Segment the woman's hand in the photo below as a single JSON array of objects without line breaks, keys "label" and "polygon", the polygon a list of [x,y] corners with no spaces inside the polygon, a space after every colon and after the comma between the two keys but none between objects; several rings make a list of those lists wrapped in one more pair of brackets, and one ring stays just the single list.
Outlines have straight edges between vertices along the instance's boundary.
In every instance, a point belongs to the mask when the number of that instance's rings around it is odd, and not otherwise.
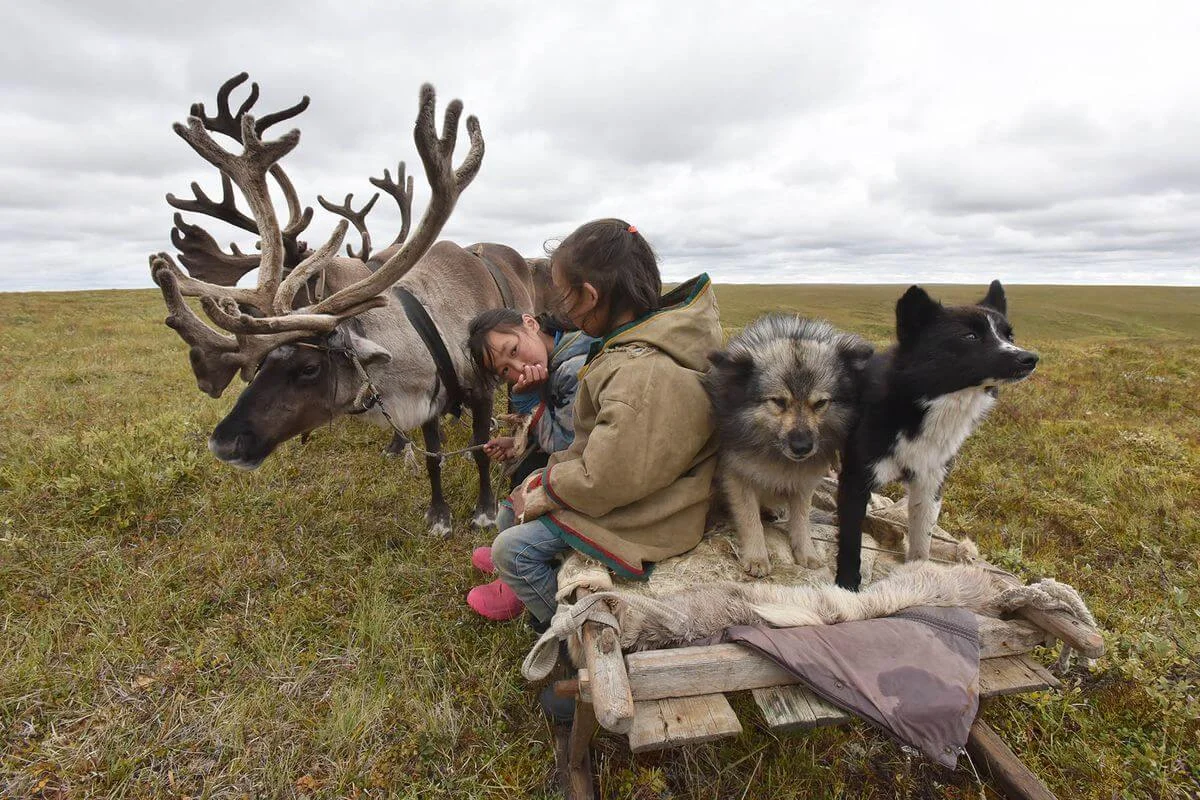
[{"label": "woman's hand", "polygon": [[548,376],[548,372],[546,366],[535,364],[525,366],[513,387],[513,391],[518,393],[545,382]]},{"label": "woman's hand", "polygon": [[514,454],[515,444],[515,438],[510,436],[495,438],[486,443],[483,448],[483,452],[493,461],[507,461],[511,460]]}]

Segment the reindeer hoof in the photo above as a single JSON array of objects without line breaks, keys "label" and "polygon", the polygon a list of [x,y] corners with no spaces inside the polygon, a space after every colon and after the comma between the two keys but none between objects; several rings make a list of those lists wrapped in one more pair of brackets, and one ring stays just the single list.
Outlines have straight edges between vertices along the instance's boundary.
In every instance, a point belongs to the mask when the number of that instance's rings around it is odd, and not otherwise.
[{"label": "reindeer hoof", "polygon": [[471,521],[471,526],[475,529],[485,529],[491,527],[495,527],[496,523],[496,513],[490,512],[480,510],[476,512]]},{"label": "reindeer hoof", "polygon": [[449,508],[444,508],[438,509],[432,508],[426,513],[425,520],[431,536],[439,538],[448,538],[452,532],[452,518]]}]

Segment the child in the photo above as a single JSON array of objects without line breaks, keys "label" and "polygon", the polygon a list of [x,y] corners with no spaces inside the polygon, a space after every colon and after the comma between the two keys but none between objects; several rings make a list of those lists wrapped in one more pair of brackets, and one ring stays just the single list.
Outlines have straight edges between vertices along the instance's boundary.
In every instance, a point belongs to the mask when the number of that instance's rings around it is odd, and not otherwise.
[{"label": "child", "polygon": [[598,337],[580,374],[574,409],[575,438],[569,448],[551,455],[547,469],[534,474],[512,495],[521,519],[498,534],[491,553],[501,579],[531,612],[537,630],[546,628],[556,608],[557,579],[553,561],[571,548],[603,561],[616,575],[644,579],[652,563],[688,551],[701,540],[708,508],[716,451],[709,401],[700,383],[709,353],[723,344],[717,307],[708,276],[700,275],[660,298],[661,281],[654,252],[635,228],[622,220],[606,219],[587,223],[568,236],[554,252],[550,263],[553,284],[561,296],[562,314],[589,335]]},{"label": "child", "polygon": [[[533,415],[529,430],[530,445],[513,473],[510,490],[521,484],[533,470],[544,468],[551,452],[567,449],[574,437],[572,409],[577,387],[577,376],[595,339],[580,331],[566,331],[549,316],[536,317],[503,307],[482,312],[470,322],[468,334],[468,350],[476,369],[511,385],[514,391],[511,397],[516,412]],[[468,604],[476,611],[489,619],[506,620],[519,616],[524,605],[499,579],[490,584],[473,589],[468,595]],[[517,445],[514,437],[499,437],[488,442],[484,450],[494,461],[511,461]],[[479,547],[472,553],[472,563],[485,573],[495,573],[490,547]],[[500,530],[510,527],[514,520],[511,503],[506,500],[501,503],[496,523]]]},{"label": "child", "polygon": [[[476,369],[513,387],[511,400],[517,413],[533,415],[530,431],[531,446],[512,476],[512,488],[519,484],[535,469],[544,467],[550,453],[567,448],[574,439],[572,407],[577,386],[577,375],[594,340],[581,331],[564,331],[563,326],[547,315],[534,316],[506,308],[485,310],[470,322],[468,334],[468,350]],[[488,442],[484,450],[494,461],[510,461],[517,445],[514,437],[499,437]]]}]

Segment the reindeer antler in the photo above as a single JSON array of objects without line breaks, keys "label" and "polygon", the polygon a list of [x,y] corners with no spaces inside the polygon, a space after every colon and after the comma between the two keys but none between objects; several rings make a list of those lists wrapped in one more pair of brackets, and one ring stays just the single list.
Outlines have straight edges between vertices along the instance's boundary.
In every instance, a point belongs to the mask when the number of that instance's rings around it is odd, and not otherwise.
[{"label": "reindeer antler", "polygon": [[[191,236],[200,243],[189,250],[179,247],[184,256],[181,260],[193,275],[221,285],[232,286],[245,274],[258,266],[258,259],[242,254],[234,247],[231,255],[201,239],[211,237],[198,226],[181,226],[178,215],[175,220],[180,234],[173,234],[173,239]],[[192,103],[190,116],[199,120],[206,130],[227,136],[243,144],[242,120],[258,99],[259,91],[257,83],[252,83],[250,92],[235,114],[229,108],[230,93],[248,79],[248,74],[243,72],[226,81],[217,92],[217,115],[208,117],[203,103]],[[194,200],[179,199],[171,193],[166,196],[167,202],[177,209],[204,214],[228,223],[243,230],[262,235],[253,219],[237,209],[230,176],[222,172],[222,200],[217,202],[208,197],[196,182],[191,183]],[[302,207],[292,182],[280,166],[276,163],[268,171],[281,189],[289,210],[289,220],[281,231],[285,256],[285,269],[293,267],[303,258],[306,247],[298,238],[311,222],[313,210]],[[296,116],[305,110],[310,102],[306,95],[296,104],[281,111],[267,114],[254,124],[254,134],[259,137],[273,124]]]},{"label": "reindeer antler", "polygon": [[[224,83],[218,93],[218,114],[208,118],[201,103],[194,104],[187,125],[175,123],[174,131],[224,176],[222,201],[214,202],[194,185],[195,201],[168,200],[219,218],[251,220],[262,241],[257,286],[249,289],[205,280],[200,273],[214,264],[225,266],[214,273],[225,279],[242,265],[230,259],[252,259],[235,248],[233,256],[221,252],[214,239],[197,226],[186,225],[178,214],[172,236],[192,274],[188,275],[164,252],[151,257],[151,270],[170,312],[166,322],[191,346],[189,356],[201,390],[218,397],[238,370],[249,381],[266,353],[285,343],[334,329],[340,321],[388,303],[382,293],[412,267],[437,237],[461,193],[479,171],[484,147],[478,121],[472,116],[466,122],[472,145],[462,165],[455,171],[452,160],[462,105],[455,99],[446,110],[443,135],[439,136],[434,123],[435,95],[431,85],[422,86],[420,110],[414,136],[432,188],[432,199],[414,235],[377,272],[308,308],[291,309],[292,299],[303,284],[331,264],[352,221],[363,236],[362,259],[368,256],[370,243],[364,220],[378,198],[378,193],[358,213],[351,209],[352,194],[341,208],[320,200],[324,207],[344,217],[327,242],[298,263],[285,281],[283,275],[289,251],[285,243],[289,231],[303,229],[311,218],[311,209],[301,212],[290,182],[277,163],[299,144],[299,131],[293,130],[274,140],[263,140],[262,133],[275,122],[296,116],[308,106],[307,97],[295,106],[257,120],[247,112],[259,96],[256,83],[236,114],[229,112],[228,94],[247,77],[244,73]],[[384,180],[374,183],[398,200],[407,233],[413,179],[403,191],[385,170]],[[281,230],[268,189],[267,174],[280,183],[289,202],[289,226]],[[184,301],[184,296],[199,296],[207,317],[234,336],[223,335],[202,322]],[[209,132],[226,134],[243,146],[240,155],[227,151],[215,142]],[[231,185],[236,185],[251,208],[249,219],[236,210]],[[245,306],[257,311],[261,317],[245,313]],[[405,181],[401,162],[398,181]]]},{"label": "reindeer antler", "polygon": [[385,291],[405,274],[431,246],[449,217],[461,193],[472,181],[480,168],[484,151],[484,143],[478,120],[473,116],[468,117],[466,125],[472,145],[459,169],[454,169],[452,160],[462,108],[462,102],[456,99],[448,105],[445,113],[442,136],[438,135],[435,120],[436,95],[430,83],[422,86],[420,110],[414,131],[414,139],[432,190],[431,198],[420,223],[410,239],[373,274],[313,305],[312,313],[339,313],[364,303],[370,298]]},{"label": "reindeer antler", "polygon": [[383,178],[369,178],[370,183],[391,195],[396,201],[399,207],[402,223],[400,231],[391,244],[395,245],[403,243],[407,237],[411,221],[411,208],[414,190],[414,180],[412,176],[405,177],[406,166],[404,161],[399,161],[396,181],[392,180],[389,172],[385,167]]},{"label": "reindeer antler", "polygon": [[360,211],[354,212],[351,206],[353,194],[348,193],[343,204],[339,206],[333,204],[322,196],[318,195],[318,202],[324,209],[344,218],[354,225],[362,240],[362,246],[360,252],[356,254],[348,243],[346,247],[347,255],[365,262],[368,258],[371,250],[371,241],[369,232],[364,221],[379,198],[379,193],[375,193],[372,197]]}]

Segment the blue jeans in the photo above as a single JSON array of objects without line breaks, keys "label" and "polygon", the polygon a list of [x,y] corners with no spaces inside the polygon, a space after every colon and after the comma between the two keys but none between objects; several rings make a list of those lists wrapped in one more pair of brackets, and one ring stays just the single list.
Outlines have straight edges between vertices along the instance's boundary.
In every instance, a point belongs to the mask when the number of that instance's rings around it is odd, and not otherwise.
[{"label": "blue jeans", "polygon": [[492,559],[503,582],[509,586],[530,612],[540,622],[548,624],[556,609],[557,574],[553,562],[558,555],[571,549],[566,543],[538,520],[516,525],[512,509],[502,503],[497,518],[497,525],[500,531],[492,545]]}]

